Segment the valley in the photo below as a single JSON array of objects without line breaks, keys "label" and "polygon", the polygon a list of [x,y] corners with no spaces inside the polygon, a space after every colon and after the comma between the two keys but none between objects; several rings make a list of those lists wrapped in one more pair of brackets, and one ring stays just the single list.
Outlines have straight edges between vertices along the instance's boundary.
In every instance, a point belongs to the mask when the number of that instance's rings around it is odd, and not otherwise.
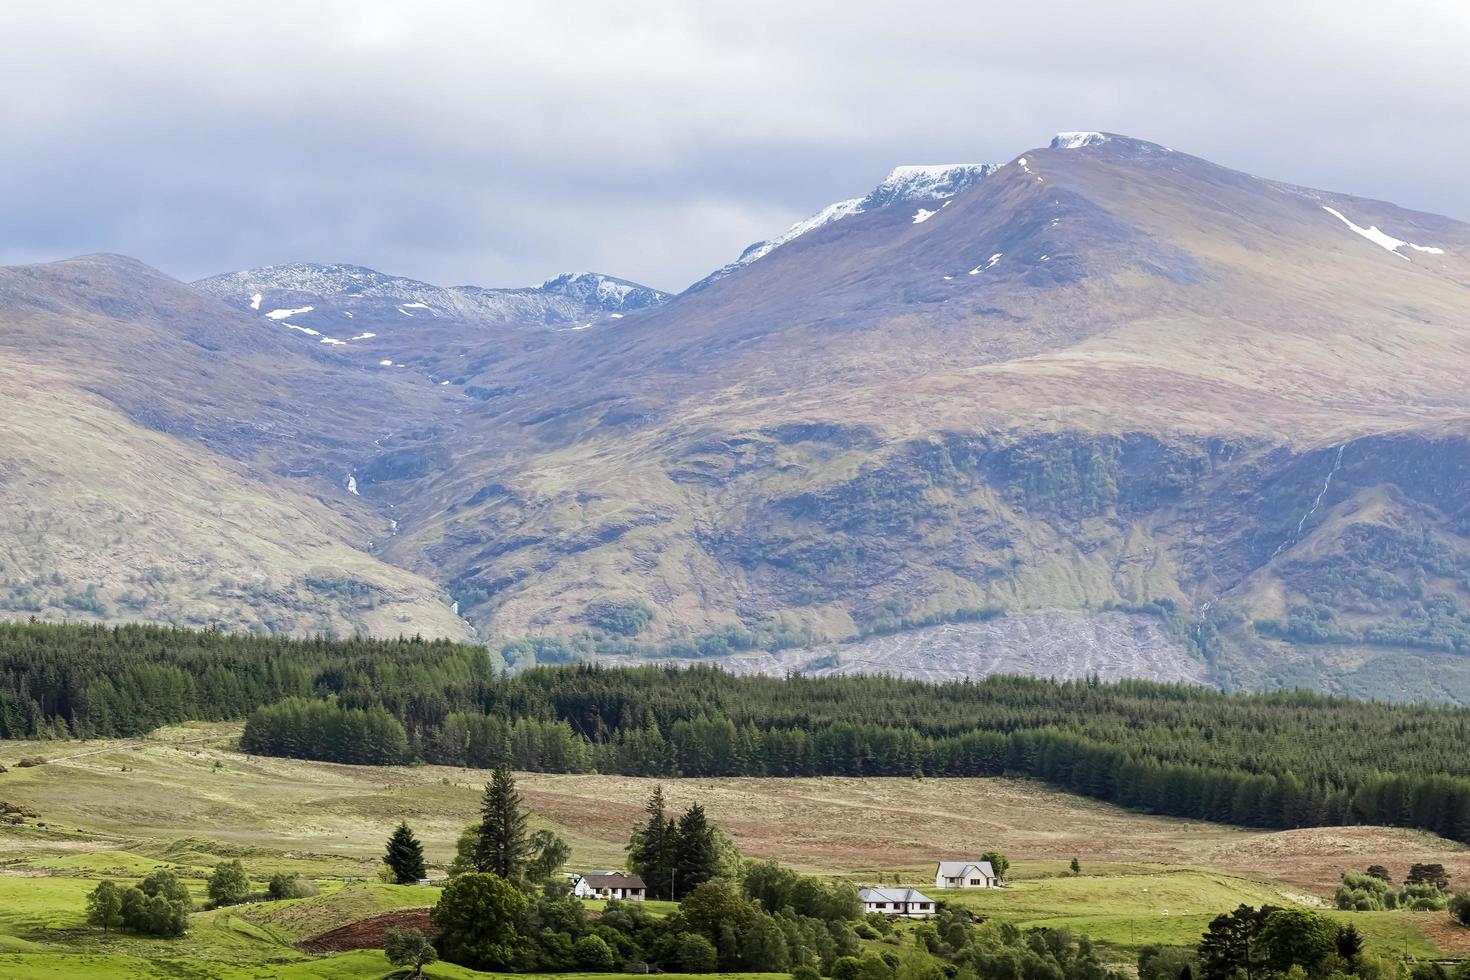
[{"label": "valley", "polygon": [[[104,967],[117,976],[157,977],[188,961],[216,976],[381,976],[382,954],[368,951],[316,957],[292,949],[295,940],[383,910],[432,904],[439,889],[375,883],[383,839],[399,818],[410,820],[424,841],[431,866],[442,867],[461,828],[473,819],[487,772],[453,767],[354,767],[239,754],[234,725],[193,725],[165,728],[142,739],[64,743],[0,742],[0,796],[32,806],[38,816],[0,828],[5,858],[0,869],[0,967],[34,976],[65,977]],[[921,886],[936,857],[1000,847],[1012,861],[1012,889],[956,896],[967,909],[1025,927],[1065,927],[1094,936],[1113,960],[1126,963],[1143,944],[1192,943],[1213,915],[1243,902],[1307,906],[1351,922],[1387,952],[1456,960],[1470,952],[1470,932],[1450,926],[1443,913],[1338,913],[1327,908],[1340,871],[1382,862],[1398,879],[1414,861],[1441,862],[1455,881],[1470,875],[1470,850],[1425,833],[1373,827],[1268,832],[1236,830],[1202,822],[1140,815],[1012,779],[665,779],[525,773],[518,780],[537,827],[552,828],[572,845],[570,867],[620,866],[628,833],[656,781],[675,807],[699,800],[749,858],[780,860],[808,873],[868,883],[898,879]],[[103,936],[80,927],[84,894],[100,879],[135,877],[157,868],[172,868],[195,889],[216,861],[239,857],[254,878],[295,871],[321,882],[322,898],[198,912],[184,941]],[[46,765],[14,769],[17,757],[46,756]],[[435,966],[431,977],[473,976],[454,967]],[[1083,862],[1080,877],[1066,871],[1074,856]]]}]

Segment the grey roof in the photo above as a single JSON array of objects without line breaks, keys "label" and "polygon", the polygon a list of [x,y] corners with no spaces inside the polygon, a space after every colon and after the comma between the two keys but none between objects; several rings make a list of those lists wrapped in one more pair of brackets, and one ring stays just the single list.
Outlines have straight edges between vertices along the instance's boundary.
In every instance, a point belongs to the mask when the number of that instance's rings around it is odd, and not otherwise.
[{"label": "grey roof", "polygon": [[933,900],[917,890],[912,888],[866,888],[859,891],[860,897],[865,903],[881,902],[888,903],[906,903],[923,902],[932,904]]},{"label": "grey roof", "polygon": [[940,861],[938,865],[938,874],[944,877],[964,877],[971,868],[978,869],[985,877],[996,878],[990,861]]},{"label": "grey roof", "polygon": [[645,889],[646,885],[641,877],[635,874],[628,874],[616,872],[592,872],[582,876],[589,886],[595,888],[628,888]]}]

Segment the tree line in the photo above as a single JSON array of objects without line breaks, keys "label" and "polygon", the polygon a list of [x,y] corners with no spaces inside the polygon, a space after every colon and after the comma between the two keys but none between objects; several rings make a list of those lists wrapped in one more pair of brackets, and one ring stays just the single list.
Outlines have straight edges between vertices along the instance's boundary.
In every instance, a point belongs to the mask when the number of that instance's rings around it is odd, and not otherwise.
[{"label": "tree line", "polygon": [[1145,811],[1268,828],[1368,823],[1415,827],[1470,842],[1470,709],[1363,702],[1303,692],[1232,696],[1201,688],[1130,681],[1110,684],[1003,677],[939,684],[872,676],[742,678],[712,667],[604,669],[587,665],[535,668],[510,676],[480,647],[426,640],[287,640],[157,628],[0,624],[0,737],[131,735],[170,721],[248,717],[242,747],[263,754],[374,764],[417,760],[462,766],[657,776],[810,776],[814,775],[1031,776],[1070,791]]}]

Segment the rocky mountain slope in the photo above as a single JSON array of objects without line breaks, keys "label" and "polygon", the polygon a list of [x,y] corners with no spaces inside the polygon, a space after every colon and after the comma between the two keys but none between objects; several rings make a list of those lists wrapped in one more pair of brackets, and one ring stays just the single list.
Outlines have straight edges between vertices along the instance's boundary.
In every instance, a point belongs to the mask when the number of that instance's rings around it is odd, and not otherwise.
[{"label": "rocky mountain slope", "polygon": [[440,584],[373,557],[373,545],[394,533],[392,517],[335,490],[349,460],[367,456],[391,419],[434,416],[439,392],[392,378],[367,386],[359,373],[304,357],[286,340],[222,304],[139,263],[115,256],[91,256],[42,266],[0,269],[0,549],[0,607],[8,616],[58,619],[147,620],[300,634],[369,632],[472,636]]},{"label": "rocky mountain slope", "polygon": [[[1088,636],[1087,662],[1232,686],[1303,684],[1378,696],[1470,699],[1470,389],[1470,225],[1388,204],[1258,179],[1152,143],[1104,133],[1070,133],[997,166],[901,167],[869,194],[837,203],[673,298],[570,281],[532,291],[442,290],[349,267],[281,267],[205,280],[186,302],[175,282],[119,311],[113,283],[71,283],[74,294],[104,297],[81,312],[63,304],[34,330],[46,290],[18,308],[13,289],[0,288],[0,345],[134,425],[263,482],[267,497],[326,508],[374,564],[435,584],[484,637],[541,636],[540,655],[704,655],[822,644],[924,628],[945,638],[930,665],[911,641],[869,647],[914,669],[1063,669],[1068,636]],[[837,670],[844,647],[791,658]],[[173,345],[182,350],[162,386],[152,365]],[[44,267],[6,272],[11,282],[58,274]],[[970,619],[988,626],[934,632],[935,624]],[[1068,624],[1050,640],[1036,638],[1047,621]],[[114,616],[117,601],[104,583],[96,592]]]},{"label": "rocky mountain slope", "polygon": [[386,367],[414,366],[432,373],[443,373],[473,343],[512,346],[522,339],[515,334],[536,328],[578,331],[600,324],[614,324],[628,313],[655,307],[671,298],[668,293],[599,273],[566,273],[536,286],[519,288],[441,287],[356,266],[296,263],[223,274],[198,281],[193,286],[295,338],[299,345],[320,344],[351,360]]}]

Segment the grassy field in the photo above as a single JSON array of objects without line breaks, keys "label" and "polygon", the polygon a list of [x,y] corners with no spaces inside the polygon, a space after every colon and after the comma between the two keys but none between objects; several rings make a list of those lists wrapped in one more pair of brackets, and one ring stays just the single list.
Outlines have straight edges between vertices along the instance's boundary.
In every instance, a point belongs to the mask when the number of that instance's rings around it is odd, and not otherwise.
[{"label": "grassy field", "polygon": [[[385,838],[398,819],[407,819],[425,842],[429,863],[443,869],[459,831],[474,819],[485,772],[441,767],[357,767],[245,756],[233,750],[234,728],[191,724],[135,741],[0,744],[0,800],[27,804],[40,815],[22,826],[0,825],[0,976],[239,977],[377,977],[389,974],[381,953],[311,956],[293,947],[300,940],[378,912],[433,904],[438,890],[375,881]],[[1341,871],[1380,862],[1400,877],[1412,861],[1440,861],[1462,885],[1470,880],[1470,850],[1424,834],[1375,827],[1265,833],[1138,815],[1015,780],[827,779],[663,780],[673,806],[699,800],[746,854],[865,884],[930,884],[929,862],[999,848],[1011,857],[1013,887],[993,892],[949,892],[945,898],[1019,926],[1065,926],[1094,937],[1122,961],[1145,943],[1194,943],[1212,916],[1246,902],[1324,908]],[[204,878],[215,863],[237,857],[260,883],[277,871],[300,872],[320,883],[317,898],[195,913],[188,936],[175,942],[102,935],[83,926],[84,896],[100,878],[129,881],[167,867],[189,882],[202,903]],[[518,782],[538,825],[552,827],[572,844],[571,869],[622,866],[625,843],[655,780],[612,776],[524,774]],[[1453,928],[1443,913],[1375,913],[1350,916],[1380,951],[1424,957],[1470,955],[1470,931]],[[14,768],[16,759],[36,754],[50,760],[44,767]],[[467,977],[468,972],[440,965],[432,977]],[[1082,875],[1066,870],[1073,856],[1082,861]]]}]

